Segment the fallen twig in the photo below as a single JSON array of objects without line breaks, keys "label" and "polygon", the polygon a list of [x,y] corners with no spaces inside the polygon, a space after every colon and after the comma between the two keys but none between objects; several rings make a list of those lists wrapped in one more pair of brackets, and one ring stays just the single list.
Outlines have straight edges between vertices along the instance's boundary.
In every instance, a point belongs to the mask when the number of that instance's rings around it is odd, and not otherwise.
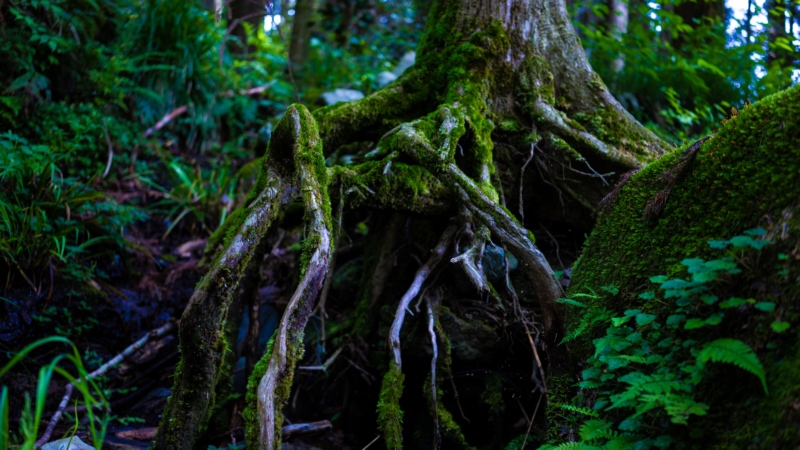
[{"label": "fallen twig", "polygon": [[[142,348],[149,340],[161,337],[173,330],[174,325],[171,321],[159,328],[151,331],[110,360],[94,371],[86,376],[85,379],[78,379],[76,382],[87,381],[103,375],[111,368],[123,361],[123,360]],[[48,442],[58,422],[61,418],[69,402],[72,393],[74,389],[74,383],[69,383],[66,388],[66,392],[60,403],[58,408],[51,418],[44,433],[40,439],[36,441],[35,448],[38,449],[43,445]]]},{"label": "fallen twig", "polygon": [[282,427],[282,436],[285,438],[289,438],[293,436],[305,434],[309,434],[324,431],[332,428],[332,423],[328,420],[316,421],[318,422],[292,424]]},{"label": "fallen twig", "polygon": [[146,138],[162,128],[168,123],[177,117],[181,115],[187,111],[187,106],[184,105],[177,108],[167,114],[152,127],[147,129],[144,133],[142,137]]}]

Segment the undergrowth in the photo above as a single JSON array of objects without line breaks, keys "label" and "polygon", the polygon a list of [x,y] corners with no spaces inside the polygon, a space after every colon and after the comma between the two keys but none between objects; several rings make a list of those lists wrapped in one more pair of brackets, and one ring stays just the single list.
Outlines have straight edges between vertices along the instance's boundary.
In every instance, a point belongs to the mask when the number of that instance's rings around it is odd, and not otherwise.
[{"label": "undergrowth", "polygon": [[[580,441],[543,445],[540,449],[590,449],[607,448],[624,449],[669,448],[682,445],[692,416],[705,416],[710,407],[702,393],[720,372],[712,363],[724,363],[733,365],[757,379],[764,392],[769,392],[764,369],[752,347],[741,340],[730,337],[726,313],[736,309],[765,317],[774,333],[782,333],[789,328],[789,323],[773,318],[776,303],[732,296],[720,297],[728,280],[743,272],[731,251],[726,256],[708,261],[698,258],[686,258],[681,263],[689,274],[684,278],[670,278],[661,274],[649,279],[657,287],[637,294],[644,303],[640,309],[628,309],[620,316],[606,307],[587,307],[582,298],[600,299],[594,291],[559,300],[583,314],[561,343],[592,344],[595,353],[586,360],[579,384],[580,391],[573,403],[559,405],[577,431]],[[729,247],[738,252],[747,249],[756,253],[769,244],[763,229],[753,229],[727,240],[709,241],[710,247],[722,250]],[[601,288],[613,298],[620,294],[614,286],[605,286]]]}]

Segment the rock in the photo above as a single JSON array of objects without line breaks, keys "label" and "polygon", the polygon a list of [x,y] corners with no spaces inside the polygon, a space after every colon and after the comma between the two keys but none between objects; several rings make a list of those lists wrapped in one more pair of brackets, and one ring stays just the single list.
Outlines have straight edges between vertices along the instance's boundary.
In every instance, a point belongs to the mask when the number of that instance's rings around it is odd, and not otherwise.
[{"label": "rock", "polygon": [[70,438],[65,438],[54,441],[49,442],[45,444],[41,447],[41,450],[95,450],[93,447],[85,443],[77,436],[74,436]]},{"label": "rock", "polygon": [[378,74],[376,80],[377,88],[381,88],[389,84],[399,77],[392,72],[384,71]]},{"label": "rock", "polygon": [[494,282],[501,280],[505,277],[506,269],[506,264],[505,259],[508,258],[508,270],[513,272],[518,266],[518,260],[510,253],[506,253],[503,248],[492,243],[488,243],[485,247],[483,256],[481,260],[481,265],[485,275],[489,281]]},{"label": "rock", "polygon": [[321,102],[325,105],[331,105],[342,102],[348,102],[364,98],[364,94],[360,91],[352,89],[343,89],[339,88],[332,91],[326,92],[321,95]]},{"label": "rock", "polygon": [[392,72],[396,76],[394,77],[398,77],[403,73],[410,67],[415,63],[416,54],[414,51],[410,51],[404,54],[399,63],[395,67]]}]

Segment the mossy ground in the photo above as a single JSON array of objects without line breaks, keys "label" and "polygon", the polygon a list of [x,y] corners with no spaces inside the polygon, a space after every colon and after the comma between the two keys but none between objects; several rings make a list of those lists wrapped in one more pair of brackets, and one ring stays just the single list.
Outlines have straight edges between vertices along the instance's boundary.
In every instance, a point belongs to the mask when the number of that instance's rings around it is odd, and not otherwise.
[{"label": "mossy ground", "polygon": [[[673,151],[634,175],[620,191],[609,212],[601,215],[574,270],[569,293],[601,292],[601,286],[615,285],[621,293],[612,301],[607,297],[594,300],[592,306],[605,306],[620,312],[628,308],[639,307],[655,313],[666,313],[671,305],[643,301],[635,296],[653,287],[648,278],[655,275],[684,276],[686,268],[679,263],[689,257],[712,259],[720,257],[719,251],[709,248],[708,240],[729,238],[755,226],[765,228],[773,241],[757,258],[743,254],[739,256],[750,285],[732,283],[729,287],[731,296],[764,298],[777,303],[782,319],[791,323],[792,328],[780,335],[771,332],[768,325],[754,319],[732,336],[753,345],[765,366],[770,392],[768,396],[747,383],[720,377],[705,395],[714,400],[709,415],[689,423],[704,444],[721,448],[789,448],[800,444],[800,348],[797,343],[800,313],[800,269],[798,247],[800,239],[800,148],[800,87],[795,87],[750,106],[722,124],[716,135],[703,144],[690,167],[671,192],[662,212],[648,221],[643,218],[648,203],[666,187],[662,174],[673,169],[688,146]],[[587,356],[588,344],[568,346],[572,356],[579,360]],[[786,255],[778,268],[774,267],[779,255]],[[568,324],[579,319],[574,315],[567,318]]]}]

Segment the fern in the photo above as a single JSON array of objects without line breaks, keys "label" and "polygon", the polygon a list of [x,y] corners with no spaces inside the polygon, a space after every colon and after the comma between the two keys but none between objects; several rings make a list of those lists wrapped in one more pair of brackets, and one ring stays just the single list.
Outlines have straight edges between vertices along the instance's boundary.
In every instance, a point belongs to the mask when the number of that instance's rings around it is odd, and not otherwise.
[{"label": "fern", "polygon": [[560,298],[555,301],[558,303],[565,304],[581,308],[583,308],[587,307],[587,305],[573,299],[567,298]]},{"label": "fern", "polygon": [[598,413],[588,408],[567,404],[558,405],[563,409],[573,412],[592,417],[599,417]]},{"label": "fern", "polygon": [[758,377],[762,384],[765,393],[768,393],[764,369],[751,347],[739,340],[727,338],[722,338],[706,344],[697,357],[698,366],[701,366],[708,361],[729,363],[741,368],[749,372]]},{"label": "fern", "polygon": [[612,437],[611,429],[612,423],[602,419],[593,419],[585,422],[580,428],[579,435],[583,441],[590,441],[601,438]]}]

